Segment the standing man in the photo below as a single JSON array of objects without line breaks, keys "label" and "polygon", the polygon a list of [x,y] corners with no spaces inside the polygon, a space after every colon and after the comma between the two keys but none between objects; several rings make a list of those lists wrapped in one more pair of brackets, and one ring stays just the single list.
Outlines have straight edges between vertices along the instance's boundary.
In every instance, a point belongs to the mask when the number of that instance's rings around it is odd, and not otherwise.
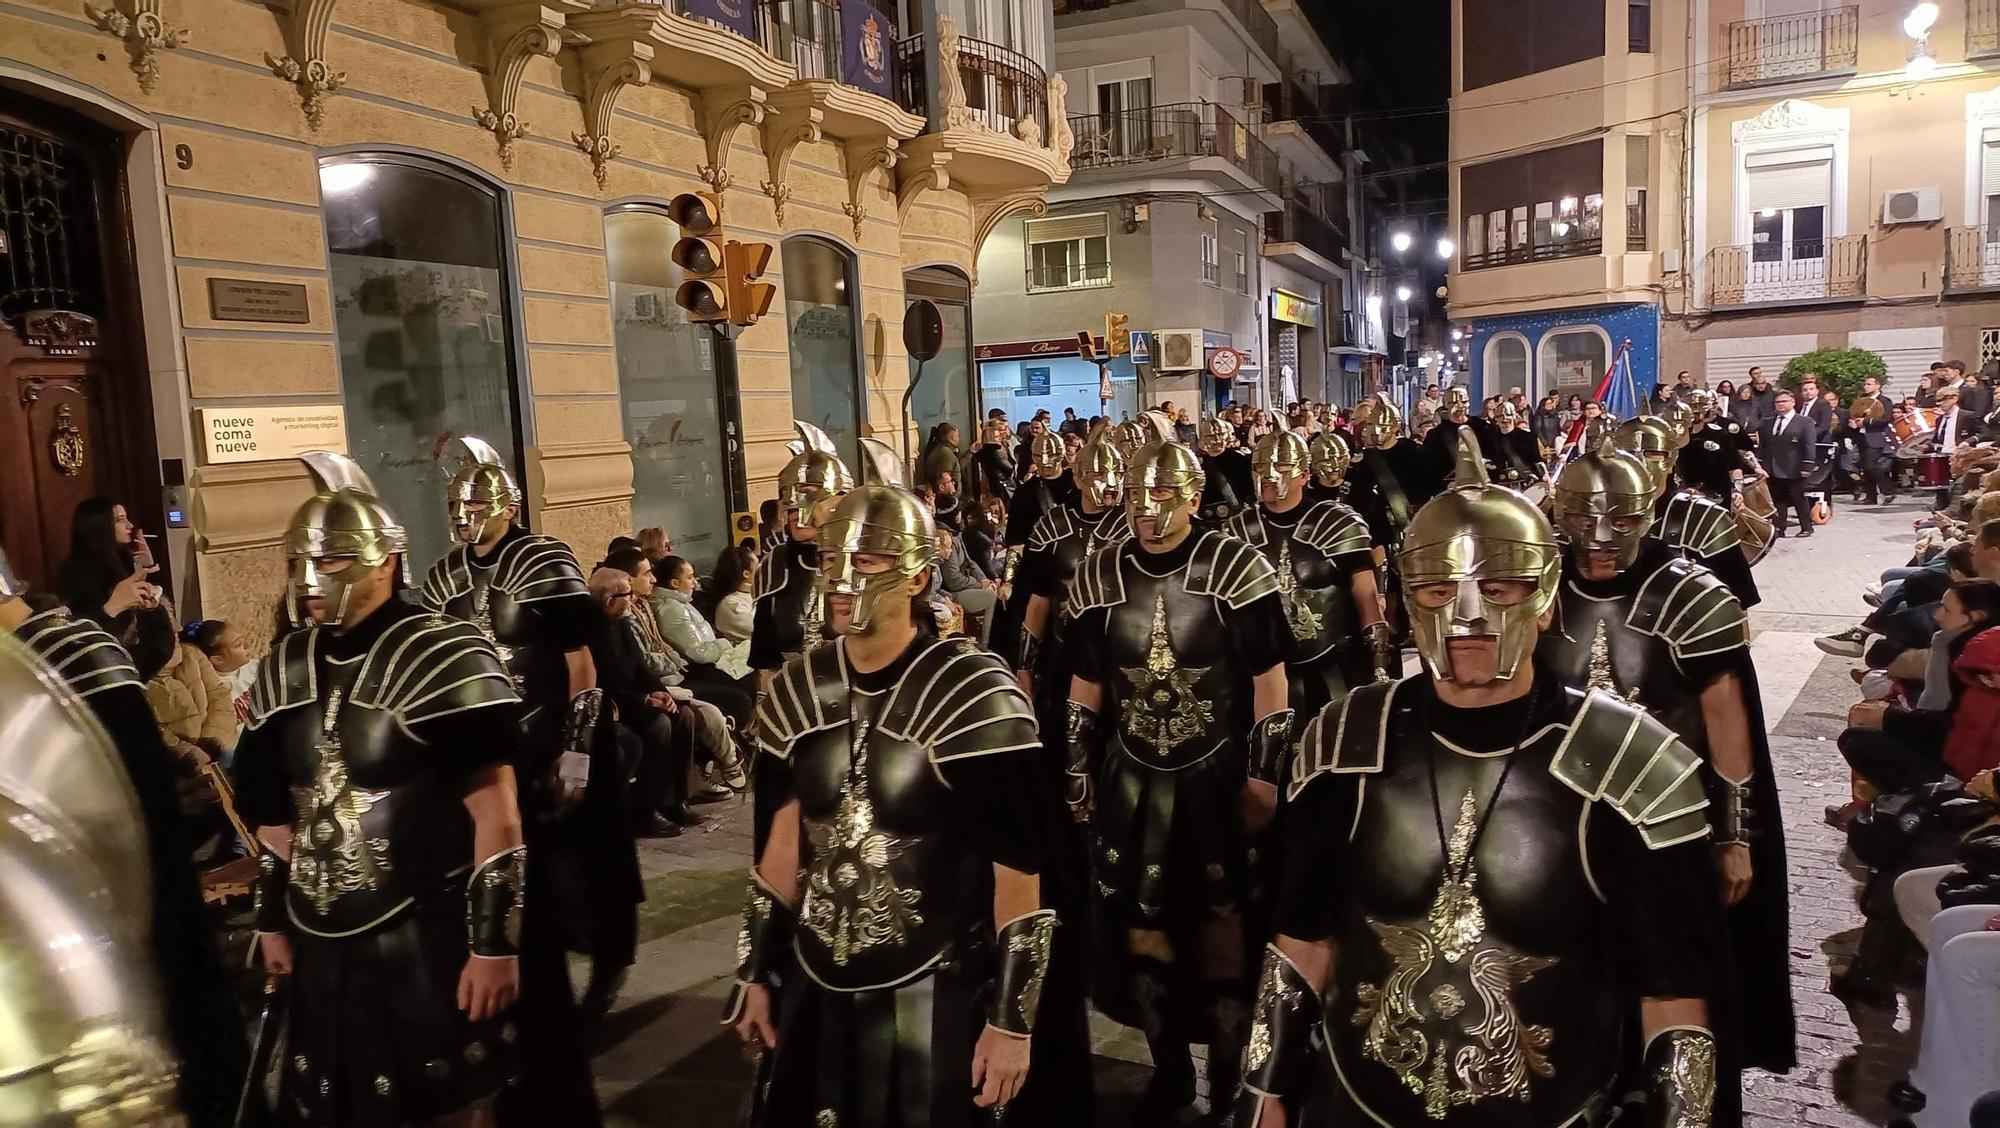
[{"label": "standing man", "polygon": [[1799,537],[1810,537],[1814,530],[1811,504],[1804,491],[1804,480],[1814,469],[1817,459],[1817,434],[1810,419],[1795,411],[1795,400],[1791,392],[1779,390],[1774,398],[1775,414],[1759,434],[1757,453],[1769,476],[1772,497],[1777,508],[1774,516],[1775,536],[1786,536],[1788,507],[1795,511],[1800,526]]},{"label": "standing man", "polygon": [[[315,478],[315,493],[293,515],[283,544],[290,570],[285,609],[293,626],[264,661],[235,758],[237,807],[266,847],[255,892],[255,924],[267,969],[290,976],[289,1032],[278,1098],[289,1123],[388,1125],[437,1122],[491,1128],[495,1101],[519,1064],[517,1045],[530,1033],[525,1015],[511,1011],[521,989],[526,859],[514,764],[525,763],[516,676],[477,627],[395,598],[403,583],[407,532],[358,467],[344,456],[312,451],[301,458]],[[595,1098],[572,1119],[536,1123],[596,1123]]]},{"label": "standing man", "polygon": [[1401,667],[1378,593],[1369,527],[1357,512],[1337,500],[1309,501],[1306,493],[1311,460],[1305,441],[1294,432],[1278,430],[1260,440],[1254,456],[1260,504],[1240,511],[1225,525],[1225,531],[1259,549],[1276,573],[1279,593],[1290,629],[1291,646],[1286,661],[1289,683],[1288,703],[1296,713],[1309,715],[1357,685],[1387,678]]},{"label": "standing man", "polygon": [[1388,620],[1398,636],[1406,634],[1407,623],[1396,582],[1396,554],[1405,531],[1416,511],[1442,488],[1443,482],[1426,450],[1401,433],[1398,413],[1385,394],[1379,394],[1356,405],[1352,422],[1363,449],[1348,475],[1348,502],[1368,523],[1377,563],[1384,568]]},{"label": "standing man", "polygon": [[[448,488],[447,508],[457,543],[427,574],[421,597],[429,611],[469,624],[496,649],[522,702],[514,775],[519,782],[521,815],[533,848],[525,876],[539,896],[535,909],[523,915],[521,1019],[523,1079],[500,1102],[504,1122],[524,1127],[555,1122],[595,1125],[600,1115],[567,966],[568,914],[587,907],[595,977],[617,976],[631,964],[636,943],[636,905],[643,897],[635,851],[623,812],[624,781],[613,756],[593,757],[603,699],[589,645],[600,614],[568,545],[516,525],[522,493],[495,449],[479,437],[460,436],[466,459]],[[586,801],[579,818],[564,818]]]},{"label": "standing man", "polygon": [[[1982,420],[1977,416],[1960,406],[1960,389],[1956,387],[1939,388],[1936,394],[1938,421],[1934,430],[1932,451],[1949,456],[1962,447],[1977,444],[1981,434]],[[1944,509],[1949,503],[1950,483],[1937,490],[1935,508]]]},{"label": "standing man", "polygon": [[1212,417],[1202,421],[1200,428],[1199,458],[1205,484],[1201,498],[1199,515],[1204,522],[1219,523],[1243,507],[1253,504],[1256,496],[1251,458],[1248,450],[1238,443],[1237,427],[1224,417]]},{"label": "standing man", "polygon": [[1008,556],[1001,580],[1010,582],[1032,529],[1043,514],[1070,501],[1076,492],[1075,482],[1065,462],[1063,442],[1059,437],[1044,431],[1031,437],[1028,445],[1027,474],[1008,511],[1004,540]]},{"label": "standing man", "polygon": [[1767,381],[1762,369],[1753,365],[1748,371],[1748,383],[1750,394],[1747,403],[1742,405],[1746,410],[1746,417],[1740,420],[1753,435],[1760,435],[1766,425],[1776,413],[1776,398],[1782,392]]},{"label": "standing man", "polygon": [[1306,490],[1308,501],[1343,501],[1346,493],[1345,479],[1353,461],[1352,437],[1343,431],[1327,428],[1314,435],[1308,444],[1310,477]]},{"label": "standing man", "polygon": [[[1392,1125],[1456,1124],[1493,1126],[1574,1124],[1619,1102],[1628,1080],[1647,1102],[1638,1124],[1709,1128],[1717,1078],[1709,1005],[1719,941],[1697,758],[1665,726],[1611,694],[1570,690],[1533,657],[1551,618],[1561,563],[1553,529],[1523,495],[1488,484],[1475,443],[1465,441],[1454,487],[1421,509],[1408,531],[1399,563],[1425,673],[1359,689],[1306,726],[1290,788],[1274,941],[1266,948],[1236,1125],[1276,1128],[1299,1122]],[[1315,1062],[1315,1026],[1328,1060]]]},{"label": "standing man", "polygon": [[1498,455],[1495,464],[1495,478],[1509,488],[1522,490],[1545,481],[1548,471],[1537,439],[1520,410],[1510,401],[1503,401],[1496,406],[1494,423],[1496,427],[1495,444]]},{"label": "standing man", "polygon": [[1453,385],[1445,390],[1443,405],[1438,423],[1424,439],[1424,448],[1431,458],[1436,477],[1448,481],[1454,470],[1460,429],[1470,429],[1475,436],[1483,457],[1491,467],[1498,459],[1497,428],[1489,419],[1472,417],[1469,390],[1463,385]]},{"label": "standing man", "polygon": [[1749,460],[1754,449],[1749,433],[1740,421],[1722,417],[1715,392],[1697,387],[1689,398],[1695,409],[1695,422],[1688,441],[1677,458],[1677,473],[1681,482],[1732,508],[1740,504],[1743,477],[1750,468]]},{"label": "standing man", "polygon": [[1822,442],[1826,441],[1838,424],[1835,408],[1823,400],[1817,377],[1809,373],[1803,377],[1797,400],[1800,410],[1813,422],[1816,434]]},{"label": "standing man", "polygon": [[1255,844],[1275,815],[1277,780],[1292,734],[1284,659],[1292,644],[1275,572],[1255,548],[1221,532],[1199,530],[1193,522],[1204,479],[1193,451],[1168,440],[1163,421],[1153,416],[1156,438],[1131,456],[1123,492],[1132,539],[1088,557],[1072,585],[1075,654],[1067,723],[1072,809],[1095,830],[1098,946],[1093,976],[1098,1009],[1145,1034],[1154,1066],[1137,1122],[1155,1124],[1187,1118],[1196,1090],[1189,1043],[1208,1043],[1211,1092],[1230,1093],[1248,1032],[1250,975],[1255,959],[1249,925]]},{"label": "standing man", "polygon": [[1960,407],[1983,421],[1992,411],[1995,401],[1993,388],[1986,382],[1984,370],[1980,372],[1968,372],[1960,388]]},{"label": "standing man", "polygon": [[1746,1065],[1782,1073],[1796,1064],[1790,972],[1788,880],[1783,831],[1745,612],[1720,578],[1645,535],[1652,520],[1653,477],[1641,460],[1607,445],[1576,460],[1561,476],[1553,493],[1557,523],[1565,535],[1562,588],[1555,628],[1541,635],[1538,655],[1564,684],[1616,693],[1670,728],[1703,759],[1716,880],[1733,941],[1736,990],[1729,995],[1723,1060],[1731,1075]]},{"label": "standing man", "polygon": [[823,634],[822,602],[816,592],[819,574],[818,527],[854,483],[853,474],[840,458],[830,436],[808,422],[794,420],[801,438],[800,447],[779,473],[778,500],[789,539],[766,556],[755,581],[755,608],[749,657],[751,668],[759,672],[759,694],[764,693],[771,677],[786,660],[820,643]]},{"label": "standing man", "polygon": [[1896,442],[1891,430],[1889,403],[1883,396],[1881,381],[1870,375],[1862,380],[1862,395],[1874,401],[1874,409],[1851,417],[1851,425],[1861,433],[1860,455],[1863,486],[1860,500],[1866,504],[1893,504],[1897,497],[1893,461]]},{"label": "standing man", "polygon": [[[821,528],[825,617],[837,640],[788,660],[758,710],[759,800],[777,811],[767,841],[759,846],[739,935],[737,980],[724,1020],[755,1053],[772,1055],[754,1123],[759,1128],[817,1125],[965,1128],[994,1123],[991,1110],[1013,1105],[1022,1123],[1048,1123],[1049,1110],[1077,1109],[1078,1093],[1036,1091],[1037,1021],[1075,1003],[1045,988],[1058,917],[1044,896],[1048,830],[1062,818],[1061,803],[1037,773],[1035,717],[1001,661],[964,637],[941,638],[919,626],[913,612],[927,586],[937,532],[921,500],[900,486],[873,483],[848,493]],[[802,972],[773,987],[774,972],[793,958]]]}]

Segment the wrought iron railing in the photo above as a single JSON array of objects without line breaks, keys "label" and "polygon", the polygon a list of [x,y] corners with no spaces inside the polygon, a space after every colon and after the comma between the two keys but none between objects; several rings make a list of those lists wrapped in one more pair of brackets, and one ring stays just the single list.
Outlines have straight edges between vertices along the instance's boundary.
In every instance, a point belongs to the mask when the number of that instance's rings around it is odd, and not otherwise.
[{"label": "wrought iron railing", "polygon": [[1460,256],[1460,267],[1463,271],[1509,265],[1597,255],[1603,250],[1601,236],[1572,236],[1545,243],[1513,246],[1501,250],[1476,252],[1468,250]]},{"label": "wrought iron railing", "polygon": [[[1040,64],[1020,52],[982,40],[961,36],[958,41],[956,67],[968,114],[993,130],[1023,137],[1023,123],[1033,122],[1033,137],[1037,144],[1046,144],[1049,137],[1046,74]],[[925,36],[912,36],[897,43],[895,56],[900,73],[896,80],[899,104],[910,112],[927,115],[927,82],[923,57],[930,43]]]},{"label": "wrought iron railing", "polygon": [[2000,0],[1966,0],[1966,53],[1968,58],[1978,58],[2000,54]]},{"label": "wrought iron railing", "polygon": [[1725,87],[1733,88],[1854,71],[1857,66],[1859,7],[1849,6],[1824,11],[1738,22],[1727,25],[1726,66],[1722,77]]},{"label": "wrought iron railing", "polygon": [[1112,113],[1072,115],[1069,122],[1077,143],[1071,159],[1072,168],[1081,169],[1207,156],[1221,157],[1242,169],[1257,185],[1275,193],[1282,189],[1282,165],[1276,154],[1248,127],[1213,102],[1189,102]]},{"label": "wrought iron railing", "polygon": [[1099,288],[1111,285],[1109,262],[1082,262],[1078,263],[1057,263],[1031,267],[1027,270],[1027,285],[1030,292],[1077,289]]},{"label": "wrought iron railing", "polygon": [[1952,228],[1947,232],[1944,280],[1946,292],[1978,290],[2000,287],[2000,228],[1977,226]]},{"label": "wrought iron railing", "polygon": [[1836,237],[1716,247],[1707,257],[1711,307],[1743,306],[1783,302],[1856,300],[1865,296],[1866,235],[1857,234]]},{"label": "wrought iron railing", "polygon": [[794,65],[801,79],[838,79],[841,75],[842,27],[839,5],[829,0],[758,0],[759,27],[764,49],[773,56]]},{"label": "wrought iron railing", "polygon": [[1302,245],[1336,265],[1345,264],[1348,241],[1337,227],[1295,201],[1289,201],[1285,209],[1265,213],[1264,240],[1265,244],[1292,243]]}]

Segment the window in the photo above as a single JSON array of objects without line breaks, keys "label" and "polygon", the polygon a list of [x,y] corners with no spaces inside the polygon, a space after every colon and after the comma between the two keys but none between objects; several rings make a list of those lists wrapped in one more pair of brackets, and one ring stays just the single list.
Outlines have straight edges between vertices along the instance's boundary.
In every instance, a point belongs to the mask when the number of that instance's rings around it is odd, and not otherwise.
[{"label": "window", "polygon": [[1832,150],[1828,145],[1800,149],[1751,153],[1745,159],[1747,217],[1750,234],[1750,260],[1754,263],[1775,263],[1822,259],[1825,255],[1826,221],[1830,199]]},{"label": "window", "polygon": [[1102,287],[1110,284],[1108,252],[1108,213],[1099,212],[1025,221],[1029,292]]},{"label": "window", "polygon": [[906,300],[928,299],[938,307],[944,331],[939,355],[920,366],[912,358],[909,369],[915,388],[910,408],[922,441],[938,423],[952,423],[960,428],[962,449],[972,449],[978,438],[974,424],[980,408],[973,387],[969,306],[972,288],[965,275],[949,267],[924,267],[911,270],[904,275]]},{"label": "window", "polygon": [[1574,391],[1588,398],[1592,396],[1608,367],[1610,356],[1610,340],[1603,331],[1593,326],[1573,326],[1553,330],[1543,337],[1539,349],[1539,387],[1542,393],[1555,392],[1566,396]]},{"label": "window", "polygon": [[857,285],[853,253],[828,240],[796,235],[782,243],[783,280],[790,351],[793,410],[796,416],[821,427],[833,438],[842,456],[852,468],[863,465],[858,442],[863,402],[856,307],[852,298]]},{"label": "window", "polygon": [[1249,294],[1250,288],[1248,266],[1250,251],[1250,233],[1241,234],[1240,249],[1235,252],[1235,265],[1236,287],[1240,293]]},{"label": "window", "polygon": [[1597,254],[1601,248],[1603,212],[1602,142],[1594,140],[1465,167],[1461,174],[1460,194],[1466,242],[1460,269],[1472,269],[1568,256]]},{"label": "window", "polygon": [[1989,129],[1984,132],[1981,153],[1981,184],[1980,193],[1983,201],[1982,216],[1985,226],[1987,243],[2000,243],[2000,129]]},{"label": "window", "polygon": [[1202,276],[1204,281],[1210,284],[1219,284],[1219,241],[1217,220],[1211,218],[1203,221],[1200,244]]},{"label": "window", "polygon": [[1607,37],[1607,6],[1596,0],[1463,0],[1461,7],[1462,42],[1479,48],[1465,51],[1461,63],[1463,86],[1467,92],[1496,83],[1603,56]]},{"label": "window", "polygon": [[1651,23],[1652,7],[1651,0],[1628,0],[1627,11],[1628,35],[1628,51],[1635,53],[1650,53],[1652,49],[1651,44]]},{"label": "window", "polygon": [[1649,179],[1649,137],[1644,135],[1628,135],[1626,139],[1626,250],[1631,251],[1643,251],[1647,249],[1647,195]]},{"label": "window", "polygon": [[673,537],[677,552],[703,568],[729,543],[730,495],[737,479],[724,438],[716,359],[717,337],[708,326],[691,324],[673,298],[683,274],[669,256],[680,229],[662,213],[647,207],[615,209],[605,217],[605,241],[624,432],[633,452],[633,527],[663,526]]},{"label": "window", "polygon": [[1490,392],[1517,386],[1527,388],[1529,384],[1528,344],[1526,338],[1516,333],[1497,333],[1487,344],[1484,353],[1484,386]]},{"label": "window", "polygon": [[1113,68],[1099,68],[1092,73],[1096,81],[1097,126],[1108,158],[1143,157],[1154,147],[1155,134],[1167,131],[1156,125],[1152,111],[1152,81],[1149,75],[1107,79],[1100,76]]},{"label": "window", "polygon": [[437,449],[448,435],[469,434],[486,439],[504,455],[519,480],[521,472],[513,340],[504,252],[507,243],[497,191],[438,165],[403,157],[345,156],[323,161],[320,171],[342,389],[351,455],[372,478],[388,507],[407,518],[410,569],[420,576],[452,546],[445,521],[419,518],[436,512],[455,468],[437,459]]}]

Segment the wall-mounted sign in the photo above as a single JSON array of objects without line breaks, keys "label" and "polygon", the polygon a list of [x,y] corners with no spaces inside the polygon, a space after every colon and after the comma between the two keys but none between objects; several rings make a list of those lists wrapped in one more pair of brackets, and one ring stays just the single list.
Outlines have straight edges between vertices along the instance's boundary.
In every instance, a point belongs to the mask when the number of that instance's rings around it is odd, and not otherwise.
[{"label": "wall-mounted sign", "polygon": [[304,284],[212,277],[207,281],[213,320],[286,324],[304,324],[311,321],[306,288]]},{"label": "wall-mounted sign", "polygon": [[1052,378],[1051,368],[1045,366],[1026,366],[1023,370],[1022,394],[1026,396],[1047,396],[1051,394]]},{"label": "wall-mounted sign", "polygon": [[200,435],[208,464],[290,459],[310,449],[347,453],[344,408],[338,404],[302,404],[200,409],[199,416]]},{"label": "wall-mounted sign", "polygon": [[1560,359],[1555,362],[1556,388],[1586,388],[1594,386],[1592,363],[1589,359]]},{"label": "wall-mounted sign", "polygon": [[1208,369],[1211,374],[1220,379],[1233,379],[1242,367],[1244,355],[1233,348],[1221,347],[1210,351],[1208,359]]},{"label": "wall-mounted sign", "polygon": [[975,350],[976,359],[982,361],[1030,357],[1076,355],[1078,348],[1077,337],[1064,337],[1031,341],[1003,342],[980,345]]},{"label": "wall-mounted sign", "polygon": [[1150,365],[1152,358],[1152,336],[1149,332],[1135,330],[1130,333],[1130,359],[1132,364],[1136,366]]},{"label": "wall-mounted sign", "polygon": [[1269,294],[1270,316],[1275,320],[1311,327],[1317,327],[1317,303],[1300,295],[1274,288]]}]

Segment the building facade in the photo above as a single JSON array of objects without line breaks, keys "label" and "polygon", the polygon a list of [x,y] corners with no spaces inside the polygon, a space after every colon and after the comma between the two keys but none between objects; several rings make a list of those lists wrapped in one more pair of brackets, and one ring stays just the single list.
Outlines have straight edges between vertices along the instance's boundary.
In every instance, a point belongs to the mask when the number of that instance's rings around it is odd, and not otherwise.
[{"label": "building facade", "polygon": [[[669,527],[678,550],[704,568],[730,540],[730,521],[769,494],[796,416],[817,421],[851,451],[862,434],[903,443],[903,398],[913,374],[900,331],[907,299],[935,300],[947,324],[943,352],[924,371],[942,410],[972,415],[970,281],[979,244],[1000,222],[1067,178],[1070,143],[1062,84],[1044,77],[1049,9],[1033,0],[671,0],[667,5],[313,0],[272,8],[215,0],[30,0],[0,3],[0,349],[9,419],[0,430],[0,534],[18,565],[46,583],[66,548],[69,512],[82,496],[113,495],[169,549],[161,555],[184,613],[230,617],[261,634],[281,585],[281,528],[308,488],[292,450],[322,444],[352,453],[412,529],[411,563],[419,572],[446,547],[440,456],[453,434],[476,433],[500,446],[525,486],[528,521],[596,560],[609,538],[649,524]],[[719,198],[721,237],[771,246],[769,314],[733,340],[685,318],[669,201],[694,190]]]},{"label": "building facade", "polygon": [[[1349,237],[1361,192],[1356,171],[1368,158],[1344,119],[1339,91],[1349,76],[1293,0],[1147,3],[1124,0],[1057,0],[1054,61],[1071,95],[1072,177],[1048,194],[1046,209],[1006,219],[981,249],[978,275],[980,384],[988,406],[1010,406],[1017,421],[1038,409],[1117,417],[1169,400],[1194,412],[1230,400],[1261,405],[1338,397],[1361,371],[1363,357],[1383,352],[1380,318],[1369,321]],[[1149,347],[1140,363],[1118,356],[1104,368],[1076,356],[1077,333],[1103,334],[1106,314],[1123,314]]]},{"label": "building facade", "polygon": [[1450,316],[1472,327],[1474,375],[1486,390],[1528,382],[1539,392],[1589,391],[1628,339],[1641,385],[1686,370],[1710,382],[1742,381],[1751,365],[1772,369],[1813,348],[1861,346],[1884,355],[1893,381],[1907,382],[1938,358],[1983,363],[2000,353],[1999,269],[2000,133],[2000,3],[1989,0],[1831,2],[1815,0],[1589,0],[1458,0],[1454,3],[1451,197],[1461,247],[1450,280]]}]

